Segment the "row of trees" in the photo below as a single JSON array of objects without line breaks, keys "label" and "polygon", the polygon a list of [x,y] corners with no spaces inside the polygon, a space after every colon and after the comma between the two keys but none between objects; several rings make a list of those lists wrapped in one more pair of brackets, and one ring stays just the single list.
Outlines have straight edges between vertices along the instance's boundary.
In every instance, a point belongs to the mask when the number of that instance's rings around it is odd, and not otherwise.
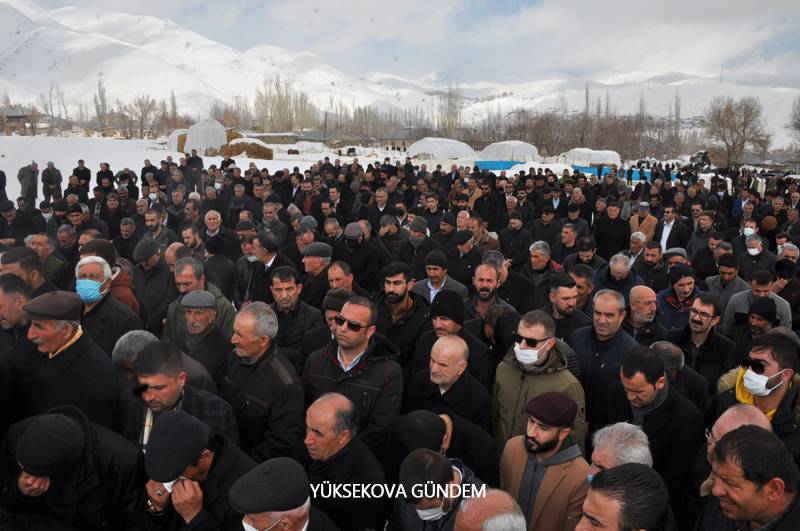
[{"label": "row of trees", "polygon": [[[228,126],[273,132],[325,127],[331,131],[342,129],[365,139],[384,139],[396,137],[398,131],[405,130],[410,138],[434,135],[469,141],[489,142],[512,138],[534,143],[545,155],[554,155],[576,146],[616,150],[624,158],[647,156],[669,158],[704,147],[709,143],[718,146],[718,163],[726,165],[740,163],[746,150],[764,154],[771,143],[758,98],[746,97],[738,100],[728,97],[715,97],[702,117],[687,119],[682,116],[680,94],[676,92],[667,117],[657,117],[649,113],[642,95],[635,115],[619,115],[613,107],[610,96],[592,98],[587,83],[583,110],[569,109],[564,92],[560,95],[557,108],[544,111],[533,111],[522,108],[506,113],[490,111],[476,124],[466,125],[463,111],[468,101],[457,85],[431,94],[426,106],[402,110],[394,108],[383,110],[370,106],[348,106],[331,98],[326,102],[314,101],[305,93],[296,89],[291,81],[280,76],[263,81],[251,103],[246,97],[238,96],[228,103],[216,103],[211,110],[211,116]],[[71,116],[62,91],[56,83],[38,99],[42,113],[100,131],[112,129],[128,138],[164,135],[176,128],[189,126],[192,119],[179,112],[177,99],[173,91],[168,99],[157,100],[146,94],[138,95],[131,101],[111,100],[101,77],[92,98],[92,109],[85,102],[77,105],[77,116]],[[795,100],[787,125],[800,142],[800,97]]]}]

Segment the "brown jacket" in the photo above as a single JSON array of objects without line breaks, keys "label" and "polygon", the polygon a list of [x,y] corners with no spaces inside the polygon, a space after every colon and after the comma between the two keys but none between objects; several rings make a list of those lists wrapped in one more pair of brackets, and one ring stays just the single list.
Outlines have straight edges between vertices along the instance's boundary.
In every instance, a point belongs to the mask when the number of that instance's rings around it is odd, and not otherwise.
[{"label": "brown jacket", "polygon": [[[529,531],[570,531],[575,528],[581,517],[581,508],[588,489],[588,481],[589,465],[582,456],[567,461],[549,466],[545,473],[535,499],[531,514],[526,516]],[[524,445],[523,436],[517,436],[510,439],[506,445],[500,463],[500,488],[510,493],[517,500],[528,459],[528,453]]]},{"label": "brown jacket", "polygon": [[111,294],[138,315],[139,311],[139,302],[133,291],[134,284],[132,275],[124,269],[120,267],[114,267],[112,271],[112,281],[110,287]]},{"label": "brown jacket", "polygon": [[655,217],[650,214],[647,215],[640,225],[638,215],[634,212],[630,218],[630,223],[631,233],[638,231],[644,233],[647,242],[652,241],[654,237],[656,228],[658,221]]}]

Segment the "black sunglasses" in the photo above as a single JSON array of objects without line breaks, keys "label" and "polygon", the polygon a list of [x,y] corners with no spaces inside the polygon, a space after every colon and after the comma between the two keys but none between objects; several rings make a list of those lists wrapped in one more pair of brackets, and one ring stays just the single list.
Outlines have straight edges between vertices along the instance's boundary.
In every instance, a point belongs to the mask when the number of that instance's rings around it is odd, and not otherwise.
[{"label": "black sunglasses", "polygon": [[532,346],[548,340],[550,339],[550,336],[542,339],[530,338],[523,336],[518,333],[514,333],[514,339],[516,343],[522,344],[523,341]]},{"label": "black sunglasses", "polygon": [[746,369],[749,368],[755,373],[759,375],[763,374],[766,368],[764,362],[760,360],[756,360],[749,357],[745,357],[741,362],[741,366]]},{"label": "black sunglasses", "polygon": [[342,315],[338,315],[333,318],[337,326],[342,326],[347,324],[347,328],[351,331],[358,332],[362,330],[362,328],[367,328],[367,325],[363,325],[355,321],[347,320]]}]

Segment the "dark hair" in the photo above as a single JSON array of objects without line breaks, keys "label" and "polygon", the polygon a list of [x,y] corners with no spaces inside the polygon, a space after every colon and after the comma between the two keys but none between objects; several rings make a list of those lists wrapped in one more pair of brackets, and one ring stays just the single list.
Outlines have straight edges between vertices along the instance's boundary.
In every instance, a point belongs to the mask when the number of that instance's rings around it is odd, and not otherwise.
[{"label": "dark hair", "polygon": [[663,251],[660,242],[656,241],[650,241],[645,244],[645,248],[648,249],[658,249],[659,251]]},{"label": "dark hair", "polygon": [[112,267],[116,264],[116,249],[110,241],[103,239],[96,239],[90,241],[83,245],[80,251],[82,255],[92,254],[102,258]]},{"label": "dark hair", "polygon": [[182,232],[186,230],[191,230],[192,234],[196,235],[200,233],[197,227],[194,223],[189,220],[185,220],[183,224],[181,225],[180,230]]},{"label": "dark hair", "polygon": [[30,300],[32,296],[32,289],[24,282],[22,278],[15,274],[9,273],[0,275],[0,290],[7,295],[20,295],[27,300]]},{"label": "dark hair", "polygon": [[525,313],[522,317],[519,324],[528,327],[539,325],[545,329],[545,334],[549,336],[555,334],[555,324],[552,316],[541,310],[536,310]]},{"label": "dark hair", "polygon": [[569,274],[564,272],[559,272],[561,273],[557,273],[551,277],[549,284],[551,292],[557,291],[560,288],[571,288],[577,286],[574,280]]},{"label": "dark hair", "polygon": [[773,273],[767,270],[759,270],[753,272],[751,276],[751,281],[757,284],[762,286],[770,284],[774,281],[774,277]]},{"label": "dark hair", "polygon": [[722,311],[722,307],[721,302],[719,298],[716,294],[710,293],[705,292],[700,294],[696,298],[700,303],[704,305],[713,307],[713,316],[720,316]]},{"label": "dark hair", "polygon": [[33,271],[37,271],[43,275],[43,266],[42,261],[38,254],[33,249],[26,247],[15,247],[3,253],[0,259],[0,264],[5,265],[18,263],[20,268],[29,274]]},{"label": "dark hair", "polygon": [[601,471],[595,475],[589,485],[589,489],[617,502],[619,506],[619,529],[644,529],[648,531],[662,531],[666,529],[669,505],[669,495],[663,479],[649,466],[638,463],[626,463]]},{"label": "dark hair", "polygon": [[409,282],[412,278],[412,272],[410,267],[407,263],[396,261],[394,261],[385,266],[382,271],[382,276],[385,280],[385,278],[392,277],[397,275],[402,274],[406,282]]},{"label": "dark hair", "polygon": [[631,378],[638,373],[642,373],[648,383],[655,384],[659,378],[663,377],[665,372],[664,363],[661,357],[654,352],[647,346],[638,345],[626,351],[622,358],[621,371],[626,378]]},{"label": "dark hair", "polygon": [[368,298],[360,296],[355,296],[348,299],[344,304],[350,304],[359,306],[367,308],[370,312],[370,317],[367,326],[373,326],[377,321],[377,309],[373,301]]},{"label": "dark hair", "polygon": [[725,253],[719,257],[718,267],[729,267],[737,269],[739,268],[739,263],[735,256],[730,253]]},{"label": "dark hair", "polygon": [[781,369],[791,369],[796,372],[798,364],[797,345],[792,339],[782,334],[763,334],[753,339],[751,344],[750,351],[769,350],[772,356],[776,361]]},{"label": "dark hair", "polygon": [[569,275],[574,275],[580,278],[587,280],[593,284],[594,280],[595,273],[593,269],[589,266],[585,264],[575,263],[569,270]]},{"label": "dark hair", "polygon": [[430,483],[440,487],[447,485],[453,478],[453,468],[446,456],[432,450],[420,448],[411,451],[401,464],[399,472],[399,481],[403,486],[409,501],[413,504],[420,502],[422,498],[414,494],[422,494],[422,490],[415,486]]},{"label": "dark hair", "polygon": [[261,247],[262,247],[270,253],[274,253],[278,251],[280,246],[278,241],[276,237],[271,233],[264,231],[259,231],[257,234],[257,238]]},{"label": "dark hair", "polygon": [[765,429],[752,425],[744,425],[726,434],[716,443],[713,453],[713,460],[719,462],[729,460],[741,467],[745,478],[760,488],[774,478],[779,478],[785,483],[785,492],[792,493],[797,492],[800,473],[794,459],[778,437]]},{"label": "dark hair", "polygon": [[352,275],[352,269],[349,263],[342,261],[335,261],[330,264],[329,268],[335,266],[342,270],[343,274],[346,276]]},{"label": "dark hair", "polygon": [[716,231],[711,231],[713,232],[710,232],[708,237],[709,239],[718,240],[723,240],[724,238],[722,234],[720,232]]},{"label": "dark hair", "polygon": [[141,349],[133,361],[132,366],[133,372],[139,375],[148,375],[163,374],[173,377],[177,377],[179,373],[184,370],[182,362],[181,351],[170,341],[161,340],[150,343]]},{"label": "dark hair", "polygon": [[300,277],[297,271],[294,267],[290,266],[280,266],[273,270],[270,275],[270,286],[273,284],[276,277],[279,281],[284,282],[294,281],[295,284],[300,284]]}]

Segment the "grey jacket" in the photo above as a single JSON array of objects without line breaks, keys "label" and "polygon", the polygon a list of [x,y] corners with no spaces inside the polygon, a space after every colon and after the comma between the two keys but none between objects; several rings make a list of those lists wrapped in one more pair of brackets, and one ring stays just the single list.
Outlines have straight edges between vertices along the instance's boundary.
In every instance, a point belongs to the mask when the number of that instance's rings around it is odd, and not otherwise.
[{"label": "grey jacket", "polygon": [[[453,291],[460,295],[465,301],[468,297],[468,288],[448,275],[447,274],[442,289],[444,291]],[[430,304],[430,291],[429,280],[420,280],[414,284],[412,291],[422,297]]]},{"label": "grey jacket", "polygon": [[[748,290],[732,295],[724,312],[722,328],[723,333],[729,337],[732,337],[732,333],[735,326],[735,318],[736,314],[742,314],[747,315],[753,299],[752,291]],[[775,301],[779,326],[784,326],[790,329],[792,328],[792,312],[789,303],[781,297],[771,292],[768,297]]]},{"label": "grey jacket", "polygon": [[723,286],[721,281],[719,275],[714,275],[706,278],[705,280],[708,287],[708,292],[716,295],[719,297],[722,310],[721,319],[721,323],[724,318],[725,310],[730,299],[733,295],[750,289],[750,284],[737,275],[727,286]]}]

